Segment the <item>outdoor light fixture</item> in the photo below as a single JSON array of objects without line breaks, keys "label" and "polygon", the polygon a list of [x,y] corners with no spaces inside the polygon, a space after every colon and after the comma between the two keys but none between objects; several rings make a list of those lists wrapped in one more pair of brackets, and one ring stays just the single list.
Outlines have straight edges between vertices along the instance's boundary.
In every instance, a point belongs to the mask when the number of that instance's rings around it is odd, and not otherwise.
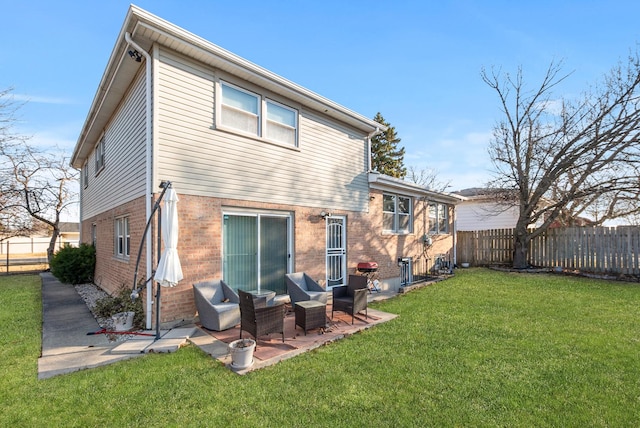
[{"label": "outdoor light fixture", "polygon": [[129,50],[128,52],[129,56],[135,60],[137,62],[141,62],[142,60],[142,55],[136,50]]},{"label": "outdoor light fixture", "polygon": [[329,212],[327,212],[323,210],[320,214],[320,217],[323,219],[327,219],[325,218],[330,217],[333,215]]}]

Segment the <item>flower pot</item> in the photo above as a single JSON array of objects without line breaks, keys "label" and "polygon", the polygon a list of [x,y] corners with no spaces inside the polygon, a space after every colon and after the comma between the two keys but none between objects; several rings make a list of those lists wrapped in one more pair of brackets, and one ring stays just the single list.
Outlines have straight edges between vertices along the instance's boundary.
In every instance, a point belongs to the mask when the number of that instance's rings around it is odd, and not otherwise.
[{"label": "flower pot", "polygon": [[461,262],[461,267],[463,268],[467,268],[471,265],[467,262],[463,262],[462,264]]},{"label": "flower pot", "polygon": [[240,339],[234,341],[229,344],[229,351],[232,358],[232,362],[231,364],[232,368],[239,370],[245,369],[251,366],[254,363],[253,356],[256,345],[255,339]]},{"label": "flower pot", "polygon": [[135,312],[121,312],[111,316],[114,323],[114,329],[117,331],[125,331],[129,330],[133,327],[133,323]]}]

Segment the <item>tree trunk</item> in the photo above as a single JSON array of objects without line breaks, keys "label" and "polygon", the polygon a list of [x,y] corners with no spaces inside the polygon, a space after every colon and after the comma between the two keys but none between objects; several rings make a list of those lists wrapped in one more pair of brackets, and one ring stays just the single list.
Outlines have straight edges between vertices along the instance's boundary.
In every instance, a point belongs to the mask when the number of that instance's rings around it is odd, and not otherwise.
[{"label": "tree trunk", "polygon": [[526,228],[526,226],[524,227],[517,225],[514,231],[514,242],[513,265],[513,269],[525,269],[529,267],[528,258],[528,245],[530,240]]},{"label": "tree trunk", "polygon": [[53,255],[54,255],[56,242],[59,236],[59,230],[57,226],[53,227],[52,234],[47,251],[47,258],[49,263],[51,262]]}]

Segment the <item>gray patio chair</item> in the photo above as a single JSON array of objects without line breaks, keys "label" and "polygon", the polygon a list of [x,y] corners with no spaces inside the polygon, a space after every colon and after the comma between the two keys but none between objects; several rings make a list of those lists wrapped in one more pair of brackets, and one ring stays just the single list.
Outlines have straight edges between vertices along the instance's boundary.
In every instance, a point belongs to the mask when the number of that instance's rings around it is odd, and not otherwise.
[{"label": "gray patio chair", "polygon": [[256,340],[259,336],[263,336],[272,333],[281,333],[283,342],[285,341],[284,336],[284,327],[285,307],[284,303],[277,303],[271,306],[266,306],[266,298],[257,298],[252,294],[238,290],[240,305],[241,320],[240,339],[242,339],[242,332],[243,330],[253,335]]},{"label": "gray patio chair", "polygon": [[367,303],[367,297],[368,289],[366,276],[354,275],[349,275],[348,285],[344,286],[334,286],[332,290],[333,295],[332,312],[332,318],[333,320],[334,311],[338,310],[352,315],[352,325],[354,322],[355,314],[365,310],[365,318],[368,318]]},{"label": "gray patio chair", "polygon": [[234,290],[221,280],[214,280],[193,284],[194,297],[201,325],[210,330],[220,331],[228,329],[240,324],[240,317],[239,300],[238,296]]},{"label": "gray patio chair", "polygon": [[285,275],[287,290],[291,300],[292,308],[295,308],[295,303],[299,301],[305,301],[314,300],[326,304],[327,302],[328,294],[326,290],[305,273],[299,272]]}]

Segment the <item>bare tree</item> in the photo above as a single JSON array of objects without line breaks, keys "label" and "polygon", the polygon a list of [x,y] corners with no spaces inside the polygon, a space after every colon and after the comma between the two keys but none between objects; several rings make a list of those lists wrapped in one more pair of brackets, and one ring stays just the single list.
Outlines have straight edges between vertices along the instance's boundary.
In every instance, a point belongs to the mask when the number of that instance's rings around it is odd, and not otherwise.
[{"label": "bare tree", "polygon": [[440,181],[438,177],[438,171],[431,168],[425,168],[419,169],[414,166],[409,166],[407,170],[406,180],[420,185],[426,187],[431,190],[439,192],[444,192],[450,185],[450,181]]},{"label": "bare tree", "polygon": [[[11,178],[11,170],[4,162],[0,164],[0,242],[15,236],[22,236],[27,234],[33,227],[33,220],[23,211],[19,200],[16,196]],[[18,146],[26,141],[26,137],[17,134],[13,132],[14,125],[17,119],[16,114],[20,106],[14,100],[11,93],[13,88],[8,88],[0,91],[0,149],[2,152]]]},{"label": "bare tree", "polygon": [[[576,101],[552,98],[552,91],[569,75],[560,75],[562,63],[551,63],[539,87],[531,92],[526,89],[521,68],[514,76],[494,70],[489,74],[485,69],[481,74],[483,81],[498,94],[504,118],[495,126],[489,151],[494,167],[494,178],[488,186],[500,190],[503,198],[509,198],[518,204],[519,214],[515,229],[513,266],[518,269],[528,267],[528,246],[530,241],[541,234],[555,221],[570,222],[581,216],[587,216],[596,224],[612,219],[639,213],[640,177],[640,60],[637,53],[614,68],[605,78],[602,84],[593,88]],[[536,229],[528,230],[528,224],[540,224]]]},{"label": "bare tree", "polygon": [[49,261],[53,255],[55,244],[60,232],[60,215],[78,198],[73,186],[77,179],[77,172],[70,167],[68,157],[62,153],[40,151],[29,144],[27,137],[12,132],[17,108],[10,95],[11,89],[0,91],[0,237],[7,238],[13,236],[24,235],[48,228],[52,233],[47,253]]}]

